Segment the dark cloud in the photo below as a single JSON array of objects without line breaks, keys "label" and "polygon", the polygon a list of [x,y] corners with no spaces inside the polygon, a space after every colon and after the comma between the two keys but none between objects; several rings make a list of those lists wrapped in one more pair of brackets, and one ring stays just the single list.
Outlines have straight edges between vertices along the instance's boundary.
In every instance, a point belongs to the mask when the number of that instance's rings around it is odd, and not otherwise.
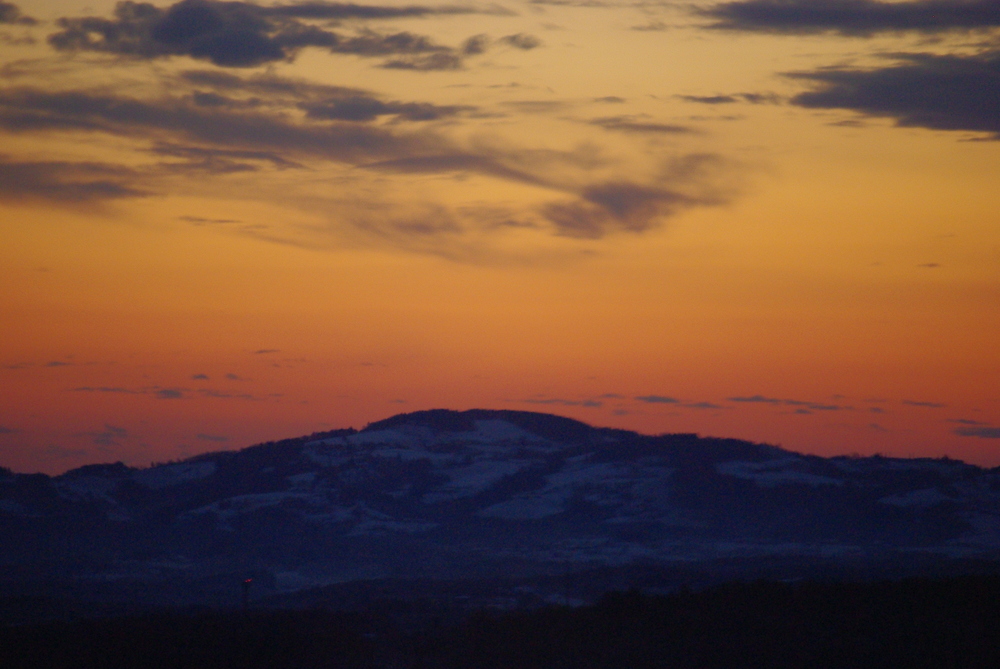
[{"label": "dark cloud", "polygon": [[[225,103],[216,105],[214,110],[200,110],[222,114],[257,114],[287,123],[288,112],[304,111],[306,123],[297,127],[319,127],[332,127],[327,121],[344,121],[362,124],[378,120],[421,122],[442,120],[477,111],[476,107],[465,105],[437,105],[429,103],[386,100],[362,89],[320,85],[300,80],[264,75],[241,77],[229,73],[197,70],[182,73],[179,78],[184,84],[213,88],[224,93]],[[301,166],[274,152],[260,151],[242,152],[212,150],[211,156],[227,159],[266,160],[279,167],[297,167]],[[204,149],[190,149],[169,145],[161,152],[192,157],[206,155]]]},{"label": "dark cloud", "polygon": [[13,434],[18,432],[18,430],[5,427],[6,426],[0,426],[0,435],[5,434]]},{"label": "dark cloud", "polygon": [[982,426],[978,427],[965,427],[957,428],[952,432],[958,436],[975,437],[989,439],[1000,439],[1000,427],[995,427]]},{"label": "dark cloud", "polygon": [[793,104],[811,108],[837,108],[850,109],[867,115],[895,118],[897,125],[942,130],[967,130],[993,133],[994,137],[1000,137],[1000,51],[991,51],[969,56],[955,55],[903,54],[898,56],[900,64],[872,70],[828,69],[804,73],[794,73],[789,76],[818,83],[819,89],[801,94],[791,99]]},{"label": "dark cloud", "polygon": [[82,204],[100,201],[144,196],[148,194],[130,184],[136,177],[135,173],[126,168],[95,163],[49,162],[19,162],[0,156],[0,201],[44,201],[65,204]]},{"label": "dark cloud", "polygon": [[610,130],[639,133],[663,133],[668,134],[691,133],[693,129],[683,126],[641,121],[632,116],[614,116],[597,118],[590,120],[591,124]]},{"label": "dark cloud", "polygon": [[946,421],[949,422],[969,426],[985,426],[989,424],[980,421],[969,419],[950,419]]},{"label": "dark cloud", "polygon": [[205,374],[199,373],[200,374],[196,374],[192,375],[191,379],[194,380],[209,380],[209,376]]},{"label": "dark cloud", "polygon": [[947,405],[940,403],[932,402],[928,401],[924,401],[902,400],[902,404],[910,406],[918,407],[931,408],[945,408]]},{"label": "dark cloud", "polygon": [[578,199],[570,202],[549,203],[542,210],[543,216],[554,225],[558,235],[581,238],[598,239],[612,232],[643,233],[655,227],[659,218],[671,215],[681,208],[698,203],[697,199],[665,188],[642,185],[628,182],[611,182],[589,186],[583,189]]},{"label": "dark cloud", "polygon": [[[145,59],[175,56],[188,56],[226,67],[250,67],[281,60],[291,60],[302,47],[319,47],[335,53],[374,57],[408,54],[414,69],[452,69],[459,60],[454,50],[431,42],[428,38],[407,32],[381,34],[364,28],[350,36],[308,22],[353,19],[381,19],[439,14],[471,13],[481,11],[470,7],[371,6],[337,3],[303,3],[266,7],[246,2],[207,0],[182,0],[165,9],[146,3],[127,1],[116,4],[113,19],[90,17],[59,19],[60,31],[48,36],[49,43],[57,49],[67,51],[94,51]],[[502,10],[493,8],[484,11],[495,13]]]},{"label": "dark cloud", "polygon": [[732,30],[802,34],[832,32],[854,36],[868,36],[882,32],[913,31],[931,33],[953,30],[967,30],[987,29],[1000,26],[1000,4],[994,0],[923,0],[915,2],[879,2],[871,0],[748,0],[718,4],[697,12],[716,21],[711,27]]},{"label": "dark cloud", "polygon": [[19,7],[14,4],[0,1],[0,24],[8,24],[33,25],[37,23],[35,19],[22,14]]},{"label": "dark cloud", "polygon": [[156,399],[163,399],[167,400],[172,399],[179,399],[183,398],[183,391],[175,388],[159,389],[155,393]]},{"label": "dark cloud", "polygon": [[489,47],[491,41],[488,35],[484,34],[477,34],[466,39],[463,43],[461,48],[461,52],[466,55],[476,55],[484,53]]},{"label": "dark cloud", "polygon": [[683,408],[696,409],[725,409],[729,407],[727,407],[709,402],[696,402],[698,403],[685,404]]},{"label": "dark cloud", "polygon": [[524,33],[518,33],[501,37],[498,41],[503,44],[519,49],[526,50],[530,50],[538,47],[542,45],[542,41],[538,37]]},{"label": "dark cloud", "polygon": [[634,398],[635,400],[647,403],[672,404],[677,404],[681,402],[678,399],[671,397],[655,395],[648,395],[646,396],[638,396]]},{"label": "dark cloud", "polygon": [[605,103],[618,104],[625,103],[626,99],[621,97],[615,96],[605,96],[603,97],[595,98],[593,102]]},{"label": "dark cloud", "polygon": [[255,354],[271,354],[280,352],[280,350],[276,349],[260,349],[252,352]]}]

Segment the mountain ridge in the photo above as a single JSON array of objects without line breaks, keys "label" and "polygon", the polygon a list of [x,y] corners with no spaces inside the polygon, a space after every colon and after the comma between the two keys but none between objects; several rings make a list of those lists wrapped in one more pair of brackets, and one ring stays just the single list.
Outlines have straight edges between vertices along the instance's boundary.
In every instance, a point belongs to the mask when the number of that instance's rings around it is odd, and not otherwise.
[{"label": "mountain ridge", "polygon": [[67,583],[98,596],[120,596],[125,584],[145,592],[167,592],[178,601],[210,602],[223,575],[254,574],[258,587],[276,596],[334,584],[377,580],[536,579],[562,573],[612,569],[673,569],[678,565],[749,564],[756,560],[903,563],[929,559],[994,560],[1000,557],[1000,469],[986,469],[954,460],[804,455],[766,444],[685,434],[644,435],[543,413],[479,409],[456,411],[438,409],[396,415],[357,429],[332,430],[139,469],[117,463],[87,465],[54,477],[0,471],[0,594],[35,592],[41,583]]}]

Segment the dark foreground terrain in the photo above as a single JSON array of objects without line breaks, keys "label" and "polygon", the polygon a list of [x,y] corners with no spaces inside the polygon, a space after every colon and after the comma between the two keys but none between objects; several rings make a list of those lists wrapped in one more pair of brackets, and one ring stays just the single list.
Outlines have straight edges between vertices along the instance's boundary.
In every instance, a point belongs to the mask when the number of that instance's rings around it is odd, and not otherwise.
[{"label": "dark foreground terrain", "polygon": [[979,575],[937,579],[911,579],[867,583],[771,582],[737,583],[658,596],[631,592],[607,594],[593,606],[548,607],[502,613],[479,612],[460,616],[415,602],[385,602],[362,613],[339,613],[326,610],[221,612],[208,610],[173,611],[130,617],[78,620],[0,627],[0,666],[7,668],[260,668],[511,668],[606,668],[639,669],[646,667],[718,669],[783,668],[1000,668],[1000,577]]}]

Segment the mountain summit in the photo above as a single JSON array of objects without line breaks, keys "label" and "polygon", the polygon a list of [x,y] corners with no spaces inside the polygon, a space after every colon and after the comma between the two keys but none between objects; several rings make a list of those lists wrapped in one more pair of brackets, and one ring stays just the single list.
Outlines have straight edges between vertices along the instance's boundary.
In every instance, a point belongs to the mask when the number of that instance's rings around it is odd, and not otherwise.
[{"label": "mountain summit", "polygon": [[365,427],[321,433],[139,469],[116,464],[86,466],[55,477],[0,472],[0,558],[8,589],[57,578],[90,584],[182,580],[190,585],[223,573],[254,573],[269,591],[288,592],[326,584],[376,579],[439,579],[518,578],[596,569],[703,563],[721,559],[811,559],[922,556],[993,558],[1000,550],[1000,473],[952,460],[808,456],[742,440],[705,438],[692,434],[643,435],[624,430],[596,428],[568,418],[532,412],[431,410],[398,415]]}]

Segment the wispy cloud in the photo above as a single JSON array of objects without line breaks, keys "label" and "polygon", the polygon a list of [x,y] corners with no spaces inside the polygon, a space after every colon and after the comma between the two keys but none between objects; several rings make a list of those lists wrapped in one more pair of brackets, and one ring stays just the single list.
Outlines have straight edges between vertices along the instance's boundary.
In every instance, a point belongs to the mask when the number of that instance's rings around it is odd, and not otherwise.
[{"label": "wispy cloud", "polygon": [[753,104],[775,104],[781,101],[780,96],[772,93],[738,93],[736,94],[724,94],[704,96],[690,95],[676,95],[675,98],[689,102],[711,105],[732,104],[742,102]]},{"label": "wispy cloud", "polygon": [[129,388],[117,386],[82,386],[71,389],[72,392],[100,393],[135,395],[147,395],[159,399],[169,400],[174,399],[181,399],[185,397],[186,388],[165,388],[157,386],[138,388]]},{"label": "wispy cloud", "polygon": [[711,402],[697,402],[693,403],[686,403],[682,405],[684,408],[702,410],[714,410],[731,408],[723,405],[719,405]]},{"label": "wispy cloud", "polygon": [[901,400],[901,404],[909,406],[928,408],[943,408],[947,406],[946,404],[928,401]]},{"label": "wispy cloud", "polygon": [[136,176],[135,172],[125,167],[89,162],[58,162],[19,161],[0,155],[0,200],[13,201],[57,202],[70,205],[91,203],[99,201],[147,196],[149,193],[132,186]]},{"label": "wispy cloud", "polygon": [[739,396],[726,398],[731,402],[752,403],[783,404],[784,400],[762,396],[763,395],[754,395],[750,396]]},{"label": "wispy cloud", "polygon": [[805,414],[807,415],[815,411],[834,411],[849,410],[853,407],[842,405],[817,402],[793,399],[788,399],[769,397],[757,394],[750,396],[738,396],[726,398],[729,402],[765,404],[797,407],[795,413]]},{"label": "wispy cloud", "polygon": [[558,398],[527,398],[519,401],[528,404],[545,405],[576,406],[591,408],[598,408],[603,406],[603,402],[594,399],[574,400]]},{"label": "wispy cloud", "polygon": [[518,49],[525,50],[529,50],[534,49],[542,45],[542,41],[536,36],[524,33],[518,33],[505,36],[498,39],[499,43]]},{"label": "wispy cloud", "polygon": [[71,389],[74,392],[86,392],[107,393],[130,394],[144,394],[144,391],[140,390],[131,390],[123,387],[105,386],[91,387],[93,386],[84,386]]}]

